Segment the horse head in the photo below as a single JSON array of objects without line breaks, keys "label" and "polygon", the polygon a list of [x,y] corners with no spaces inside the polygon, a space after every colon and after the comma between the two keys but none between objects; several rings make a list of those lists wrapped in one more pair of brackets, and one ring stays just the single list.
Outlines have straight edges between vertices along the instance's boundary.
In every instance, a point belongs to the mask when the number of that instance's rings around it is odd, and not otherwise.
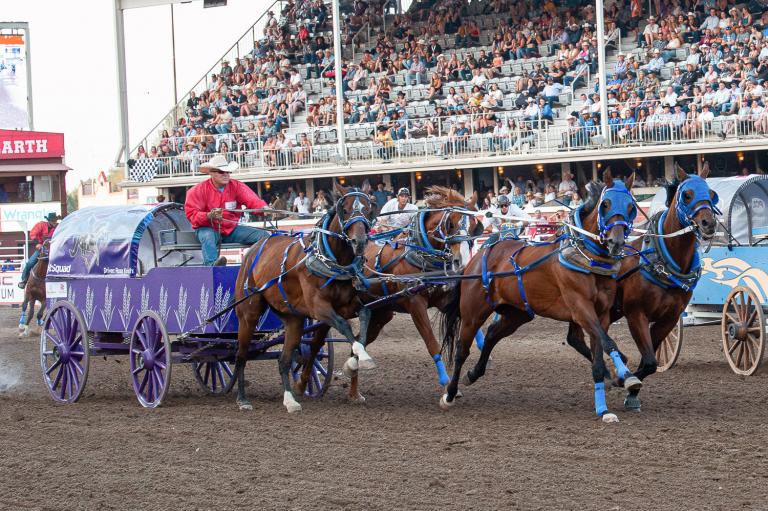
[{"label": "horse head", "polygon": [[335,218],[331,228],[337,229],[342,238],[351,246],[354,256],[359,257],[364,255],[368,239],[368,232],[377,213],[375,204],[370,197],[371,188],[367,179],[361,188],[346,188],[334,180],[333,190],[336,201],[334,206]]},{"label": "horse head", "polygon": [[720,197],[706,184],[706,178],[709,173],[708,167],[704,167],[697,175],[688,174],[678,165],[676,171],[676,178],[667,188],[667,206],[676,213],[677,218],[683,228],[694,224],[697,228],[697,232],[705,239],[710,239],[714,236],[717,224],[715,214],[722,214],[717,207]]},{"label": "horse head", "polygon": [[434,250],[449,264],[452,270],[459,271],[469,262],[471,243],[477,232],[478,224],[482,230],[482,224],[478,223],[474,215],[467,215],[466,201],[463,196],[450,188],[439,186],[432,186],[426,189],[425,201],[429,210],[422,212],[414,218],[414,222],[421,222],[416,230],[423,238],[419,240],[426,248]]},{"label": "horse head", "polygon": [[611,257],[620,257],[623,253],[626,239],[632,230],[633,223],[637,214],[637,206],[630,192],[634,179],[634,174],[624,180],[614,178],[607,168],[603,176],[604,186],[598,193],[597,185],[588,186],[588,191],[590,195],[583,208],[583,213],[588,214],[587,219],[591,220],[601,243]]}]

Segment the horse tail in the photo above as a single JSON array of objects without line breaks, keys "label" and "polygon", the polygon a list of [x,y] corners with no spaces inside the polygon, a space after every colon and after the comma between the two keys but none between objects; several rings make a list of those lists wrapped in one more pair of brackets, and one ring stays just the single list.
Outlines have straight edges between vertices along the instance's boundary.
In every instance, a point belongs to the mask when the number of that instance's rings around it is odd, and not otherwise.
[{"label": "horse tail", "polygon": [[460,300],[461,296],[460,291],[461,283],[457,283],[449,292],[448,304],[441,310],[441,332],[443,337],[442,344],[442,352],[447,361],[448,367],[452,366],[455,351],[456,341],[461,327],[460,306]]}]

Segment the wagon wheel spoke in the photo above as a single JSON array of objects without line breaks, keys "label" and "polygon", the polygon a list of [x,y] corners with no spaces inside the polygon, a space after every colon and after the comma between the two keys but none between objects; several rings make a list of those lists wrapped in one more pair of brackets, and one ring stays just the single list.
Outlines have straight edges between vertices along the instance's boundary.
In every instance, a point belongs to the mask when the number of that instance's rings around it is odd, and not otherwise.
[{"label": "wagon wheel spoke", "polygon": [[228,363],[224,362],[220,362],[219,366],[223,371],[227,373],[227,378],[231,379],[234,375],[234,374]]},{"label": "wagon wheel spoke", "polygon": [[[139,329],[136,329],[136,336],[144,351],[145,350],[147,349],[146,339],[146,336],[144,332],[143,332],[141,328],[137,328]],[[135,349],[134,351],[139,353],[143,350],[136,351]]]},{"label": "wagon wheel spoke", "polygon": [[739,348],[737,356],[736,365],[738,367],[742,367],[742,362],[744,351],[744,342],[740,341],[739,344]]},{"label": "wagon wheel spoke", "polygon": [[209,362],[204,364],[205,370],[205,374],[203,380],[204,383],[207,387],[211,373],[212,367],[212,363]]},{"label": "wagon wheel spoke", "polygon": [[71,359],[71,363],[75,370],[81,374],[79,375],[83,375],[84,374],[84,370],[83,368],[78,361],[72,360]]},{"label": "wagon wheel spoke", "polygon": [[70,386],[70,392],[69,396],[70,398],[76,394],[77,390],[78,379],[76,373],[75,369],[70,365],[68,367]]},{"label": "wagon wheel spoke", "polygon": [[741,342],[740,340],[736,339],[734,339],[733,342],[728,350],[728,354],[732,356],[733,352],[736,348]]},{"label": "wagon wheel spoke", "polygon": [[753,364],[752,342],[749,336],[747,336],[744,343],[744,347],[745,355],[744,362],[745,364],[744,369],[750,368]]},{"label": "wagon wheel spoke", "polygon": [[[143,395],[148,382],[149,375],[147,371],[145,371],[144,378],[143,376],[142,382],[139,387],[139,393]],[[144,370],[143,366],[142,368],[137,369],[140,370]]]},{"label": "wagon wheel spoke", "polygon": [[65,400],[66,391],[68,383],[68,372],[66,366],[62,364],[62,377],[59,395],[60,399]]},{"label": "wagon wheel spoke", "polygon": [[60,366],[62,362],[62,358],[58,358],[46,371],[46,375],[49,376],[56,368]]},{"label": "wagon wheel spoke", "polygon": [[222,389],[226,387],[226,380],[224,374],[224,372],[222,366],[225,366],[225,363],[217,363],[215,367],[217,377],[218,377]]},{"label": "wagon wheel spoke", "polygon": [[319,361],[315,361],[314,364],[316,371],[320,373],[323,377],[327,377],[327,372],[325,368]]}]

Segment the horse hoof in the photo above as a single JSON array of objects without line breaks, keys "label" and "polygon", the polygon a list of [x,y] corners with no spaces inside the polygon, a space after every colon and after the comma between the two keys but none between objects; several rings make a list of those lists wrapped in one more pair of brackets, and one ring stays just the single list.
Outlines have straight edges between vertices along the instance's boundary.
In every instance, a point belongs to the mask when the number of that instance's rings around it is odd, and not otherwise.
[{"label": "horse hoof", "polygon": [[354,396],[349,395],[348,397],[348,401],[350,404],[354,404],[358,405],[365,404],[366,400],[366,399],[362,394],[358,393]]},{"label": "horse hoof", "polygon": [[461,384],[466,386],[470,386],[474,383],[470,378],[468,370],[461,378]]},{"label": "horse hoof", "polygon": [[292,389],[294,393],[298,395],[302,395],[304,394],[306,389],[306,385],[302,385],[297,381],[292,385]]},{"label": "horse hoof", "polygon": [[289,414],[297,413],[301,411],[302,410],[302,406],[297,402],[293,402],[285,405],[287,410]]},{"label": "horse hoof", "polygon": [[253,407],[251,403],[246,401],[241,401],[243,402],[238,402],[238,406],[240,411],[252,411]]},{"label": "horse hoof", "polygon": [[630,392],[634,392],[639,391],[642,387],[642,381],[635,376],[630,376],[624,380],[624,389]]},{"label": "horse hoof", "polygon": [[618,423],[619,421],[618,417],[615,414],[611,413],[604,413],[602,417],[602,422],[605,423]]},{"label": "horse hoof", "polygon": [[463,398],[464,396],[461,390],[459,388],[456,393],[455,398]]},{"label": "horse hoof", "polygon": [[455,404],[455,402],[453,401],[447,401],[447,394],[444,394],[441,398],[439,402],[439,406],[443,411],[447,411],[451,409]]},{"label": "horse hoof", "polygon": [[358,366],[360,370],[371,370],[376,368],[377,366],[373,359],[371,358],[362,358],[358,360]]},{"label": "horse hoof", "polygon": [[346,378],[352,379],[356,374],[358,370],[359,365],[356,357],[349,357],[342,367],[342,373]]},{"label": "horse hoof", "polygon": [[625,397],[624,406],[625,410],[629,411],[640,412],[641,410],[641,399],[637,396],[629,395]]}]

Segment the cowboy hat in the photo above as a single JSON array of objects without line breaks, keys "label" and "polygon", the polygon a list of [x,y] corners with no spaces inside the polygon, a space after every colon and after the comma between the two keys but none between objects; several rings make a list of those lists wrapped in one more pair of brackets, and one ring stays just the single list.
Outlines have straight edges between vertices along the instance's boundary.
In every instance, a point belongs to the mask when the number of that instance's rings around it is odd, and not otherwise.
[{"label": "cowboy hat", "polygon": [[213,169],[225,172],[231,173],[238,169],[240,165],[236,162],[228,162],[223,155],[215,155],[207,163],[201,163],[199,171],[203,174],[208,174],[210,169]]},{"label": "cowboy hat", "polygon": [[54,222],[58,220],[60,217],[54,212],[49,212],[45,218],[46,220],[50,222]]}]

